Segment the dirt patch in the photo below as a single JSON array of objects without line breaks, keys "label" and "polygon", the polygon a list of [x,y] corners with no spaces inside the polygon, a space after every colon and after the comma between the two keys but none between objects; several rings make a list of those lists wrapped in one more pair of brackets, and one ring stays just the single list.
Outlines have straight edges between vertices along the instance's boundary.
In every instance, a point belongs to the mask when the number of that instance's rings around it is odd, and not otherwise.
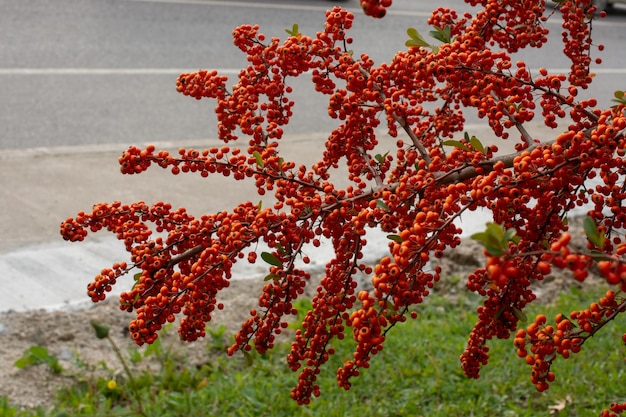
[{"label": "dirt patch", "polygon": [[[123,352],[138,348],[128,335],[127,327],[132,315],[119,309],[116,298],[111,299],[85,309],[62,311],[7,312],[0,315],[0,396],[8,396],[12,404],[29,408],[39,406],[50,406],[56,391],[64,385],[73,382],[67,375],[78,372],[84,372],[84,368],[78,366],[77,359],[96,368],[103,368],[97,364],[104,363],[116,373],[121,373],[123,369],[108,340],[97,338],[91,325],[92,320],[108,325],[111,336]],[[248,316],[249,311],[256,303],[262,285],[250,280],[232,281],[231,286],[223,292],[221,299],[225,305],[224,310],[215,313],[213,323],[226,326],[228,335],[234,333]],[[13,365],[27,349],[35,345],[45,347],[51,355],[56,356],[64,369],[63,374],[55,374],[49,367],[42,365],[18,369]],[[172,346],[183,355],[189,364],[200,364],[211,360],[209,351],[196,343],[184,343],[179,341],[176,332],[174,327],[159,338],[165,346]],[[150,367],[150,360],[141,363]]]},{"label": "dirt patch", "polygon": [[[123,350],[136,347],[128,336],[127,325],[132,316],[119,310],[116,301],[112,299],[85,309],[69,311],[35,311],[23,313],[9,312],[0,315],[0,396],[8,396],[11,403],[25,407],[50,406],[55,392],[61,387],[72,381],[65,374],[81,371],[76,367],[76,357],[88,364],[106,363],[108,367],[121,372],[121,366],[107,340],[98,340],[89,322],[93,320],[110,325],[112,337]],[[215,326],[224,325],[232,335],[247,317],[250,309],[256,306],[257,298],[263,284],[262,280],[234,280],[229,287],[219,295],[226,308],[215,315],[213,322]],[[470,240],[466,240],[457,248],[447,253],[442,261],[443,275],[452,278],[440,283],[438,290],[450,297],[465,291],[465,280],[468,274],[474,271],[484,260],[481,246]],[[45,366],[35,366],[20,370],[14,366],[15,361],[21,357],[25,351],[35,345],[43,346],[59,359],[62,366],[69,371],[58,375]],[[579,285],[569,275],[558,272],[547,278],[534,290],[542,302],[549,302],[570,285]],[[163,343],[175,345],[190,363],[205,363],[211,359],[208,351],[197,344],[184,344],[178,341],[176,332],[172,330],[162,338]],[[571,229],[574,245],[582,248],[586,242],[579,223],[573,222]],[[315,285],[309,285],[309,291],[315,291]]]}]

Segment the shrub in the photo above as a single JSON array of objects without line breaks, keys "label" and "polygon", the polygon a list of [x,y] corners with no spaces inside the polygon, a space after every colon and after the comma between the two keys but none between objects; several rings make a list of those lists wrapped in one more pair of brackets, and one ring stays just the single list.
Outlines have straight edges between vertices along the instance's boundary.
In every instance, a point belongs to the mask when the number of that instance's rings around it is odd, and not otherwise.
[{"label": "shrub", "polygon": [[[625,309],[626,276],[624,227],[624,131],[626,124],[624,92],[616,92],[616,106],[601,110],[594,99],[577,99],[577,93],[591,85],[591,50],[604,48],[592,43],[591,32],[595,9],[590,0],[559,0],[555,11],[546,10],[544,1],[468,0],[478,11],[460,16],[453,10],[440,6],[430,16],[432,42],[410,28],[407,49],[396,53],[391,62],[377,65],[366,54],[356,55],[349,48],[353,14],[337,6],[327,12],[324,29],[311,38],[293,27],[284,40],[266,39],[257,26],[243,25],[233,31],[234,44],[246,55],[249,63],[232,86],[214,70],[179,75],[177,91],[197,99],[215,99],[219,137],[226,145],[205,150],[181,149],[176,155],[152,147],[127,149],[119,159],[124,174],[139,174],[155,164],[174,173],[194,172],[202,176],[219,175],[238,181],[254,181],[259,195],[273,195],[271,207],[245,201],[230,211],[195,217],[166,203],[104,203],[63,222],[60,229],[65,240],[81,241],[89,232],[107,228],[125,243],[131,259],[103,270],[87,288],[93,301],[102,300],[121,276],[138,269],[134,288],[120,296],[120,308],[136,314],[129,326],[132,338],[139,344],[154,342],[163,324],[182,314],[179,330],[182,339],[192,341],[204,336],[213,311],[222,307],[217,294],[229,284],[233,263],[263,261],[268,264],[267,282],[259,298],[259,308],[251,311],[228,352],[272,349],[275,336],[287,327],[286,316],[298,314],[294,304],[310,280],[306,248],[328,240],[335,250],[286,360],[299,377],[291,396],[301,404],[320,394],[316,375],[334,352],[332,341],[349,335],[357,341],[354,355],[336,372],[339,385],[348,390],[351,381],[383,347],[388,330],[416,314],[410,309],[427,297],[440,278],[441,269],[426,266],[460,243],[460,229],[455,223],[462,213],[480,208],[490,211],[494,222],[474,237],[484,244],[488,262],[467,277],[467,287],[484,299],[460,362],[467,377],[476,378],[489,359],[488,342],[494,338],[512,338],[516,353],[530,365],[532,381],[541,392],[556,378],[549,368],[556,358],[567,358]],[[318,93],[328,95],[328,116],[341,122],[328,136],[321,160],[309,167],[284,159],[280,153],[283,130],[294,110],[289,80],[309,73]],[[570,270],[575,279],[583,282],[594,265],[610,287],[605,296],[582,310],[550,319],[540,314],[526,327],[520,325],[526,306],[536,298],[530,284],[543,279],[554,268]],[[554,74],[542,68],[534,75],[524,62],[512,62],[517,50],[544,47],[548,36],[547,18],[562,20],[563,51],[572,64],[567,74]],[[486,146],[464,129],[465,115],[473,113],[486,120],[497,137],[515,142],[515,152],[499,155],[497,145]],[[589,245],[583,252],[569,247],[567,213],[584,204],[591,204],[585,224]],[[377,228],[389,234],[388,254],[372,268],[361,261],[368,231]],[[539,119],[555,130],[554,137],[536,140],[527,123]],[[380,18],[392,1],[361,0],[365,13]],[[372,291],[357,291],[356,273],[371,277]],[[345,166],[350,186],[341,188],[338,180],[339,166]],[[375,152],[381,140],[396,150],[382,155]],[[620,413],[626,406],[617,404],[603,414]],[[571,119],[566,129],[558,126],[564,117]],[[258,250],[258,243],[267,244],[269,251]]]}]

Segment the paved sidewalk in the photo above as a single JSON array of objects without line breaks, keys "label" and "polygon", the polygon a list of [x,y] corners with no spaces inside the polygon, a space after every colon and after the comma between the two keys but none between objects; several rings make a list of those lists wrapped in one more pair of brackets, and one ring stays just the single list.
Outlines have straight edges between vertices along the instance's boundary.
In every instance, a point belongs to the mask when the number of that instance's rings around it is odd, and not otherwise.
[{"label": "paved sidewalk", "polygon": [[[0,312],[11,310],[19,311],[43,308],[49,309],[88,304],[85,286],[100,269],[127,258],[122,244],[105,231],[89,236],[87,242],[71,243],[63,241],[58,232],[60,222],[82,210],[87,212],[96,202],[120,200],[125,203],[142,200],[150,204],[160,200],[169,202],[175,207],[184,206],[194,215],[232,208],[239,202],[247,200],[258,201],[254,187],[244,182],[216,176],[205,178],[192,174],[173,175],[155,166],[141,175],[120,175],[117,159],[127,145],[94,147],[37,149],[18,151],[0,151],[0,199],[2,206],[0,227]],[[321,155],[325,136],[312,134],[284,139],[283,154],[309,166]],[[221,144],[214,140],[198,140],[185,142],[156,144],[159,149],[175,149],[179,146],[201,149]],[[548,129],[538,125],[533,131],[535,135],[549,140],[556,135]],[[486,143],[489,136],[483,127],[467,127],[471,132]],[[476,223],[483,227],[487,218],[468,219],[468,224]]]}]

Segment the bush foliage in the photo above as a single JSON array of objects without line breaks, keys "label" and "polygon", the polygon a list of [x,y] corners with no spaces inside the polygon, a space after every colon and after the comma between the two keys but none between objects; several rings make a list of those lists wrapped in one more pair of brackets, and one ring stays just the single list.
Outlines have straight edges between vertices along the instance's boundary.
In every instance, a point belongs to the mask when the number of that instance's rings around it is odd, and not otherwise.
[{"label": "bush foliage", "polygon": [[[269,273],[257,306],[236,336],[228,353],[271,350],[276,335],[287,326],[286,316],[298,314],[294,304],[310,281],[307,248],[327,241],[335,249],[286,361],[300,375],[291,396],[301,404],[320,394],[317,376],[334,351],[332,341],[349,336],[356,341],[355,353],[337,371],[338,384],[345,388],[384,346],[387,331],[415,315],[414,310],[437,284],[442,270],[428,267],[448,249],[459,245],[461,231],[455,222],[465,212],[481,208],[490,212],[494,222],[474,238],[484,244],[487,262],[467,277],[467,288],[484,299],[460,362],[467,377],[476,378],[489,359],[489,340],[511,337],[517,355],[529,364],[532,381],[541,392],[556,378],[550,367],[557,358],[569,358],[608,322],[626,310],[626,270],[623,225],[626,219],[624,169],[626,115],[624,93],[616,92],[616,106],[598,109],[596,99],[577,99],[579,90],[591,87],[592,52],[604,48],[592,42],[592,25],[597,11],[590,0],[559,0],[555,9],[547,8],[544,1],[468,0],[476,12],[462,14],[439,6],[429,18],[430,38],[409,28],[407,49],[396,53],[389,63],[376,64],[368,55],[353,53],[349,33],[355,15],[337,6],[327,12],[323,29],[312,37],[301,33],[295,25],[284,39],[267,39],[256,25],[242,25],[233,31],[234,43],[246,56],[249,64],[229,87],[227,77],[205,70],[178,76],[177,91],[195,98],[216,100],[217,133],[225,145],[204,150],[180,149],[177,155],[152,147],[130,147],[119,159],[124,174],[139,174],[155,164],[176,174],[191,171],[205,177],[220,175],[236,181],[253,181],[260,195],[273,196],[272,206],[243,202],[231,211],[196,216],[165,203],[102,203],[61,223],[63,238],[79,242],[90,232],[107,229],[124,242],[131,259],[102,270],[87,289],[93,301],[103,300],[117,280],[137,269],[135,287],[120,296],[120,308],[136,314],[129,326],[132,338],[139,344],[154,342],[161,327],[181,314],[180,337],[191,342],[202,336],[214,310],[222,308],[218,293],[228,285],[234,262],[265,262]],[[327,137],[321,160],[309,167],[284,158],[280,151],[284,128],[295,110],[290,80],[307,73],[319,93],[328,96],[328,115],[340,123]],[[539,315],[524,326],[526,306],[536,298],[530,286],[557,269],[570,270],[575,280],[584,281],[593,266],[611,287],[601,299],[570,314]],[[561,20],[563,52],[572,65],[567,73],[552,73],[542,67],[536,72],[512,58],[519,49],[541,49],[548,41],[547,19]],[[486,120],[496,137],[515,142],[515,152],[501,155],[496,145],[484,145],[463,127],[469,113]],[[585,251],[571,249],[566,215],[583,204],[590,207],[585,225],[589,244]],[[372,267],[361,261],[369,230],[378,228],[389,235],[388,254]],[[366,15],[383,17],[392,0],[361,0]],[[540,120],[555,131],[552,138],[535,138],[527,122]],[[357,290],[356,274],[370,277],[373,290]],[[396,149],[382,155],[375,150],[382,141]],[[621,412],[626,404],[614,404],[603,416]]]}]

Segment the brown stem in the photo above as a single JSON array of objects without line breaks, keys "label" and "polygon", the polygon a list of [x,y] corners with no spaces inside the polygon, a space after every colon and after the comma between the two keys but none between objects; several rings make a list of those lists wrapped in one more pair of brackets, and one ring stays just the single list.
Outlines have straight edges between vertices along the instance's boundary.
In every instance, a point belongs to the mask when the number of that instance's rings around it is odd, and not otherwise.
[{"label": "brown stem", "polygon": [[[411,140],[413,144],[418,150],[423,159],[428,163],[430,163],[431,159],[427,149],[425,147],[421,142],[418,137],[415,133],[406,122],[406,120],[393,112],[391,115],[395,121],[399,124]],[[382,101],[385,101],[386,96],[382,88],[378,84],[374,83],[374,87],[381,95]],[[369,79],[369,73],[363,68],[359,68],[360,73],[365,77]]]},{"label": "brown stem", "polygon": [[[520,132],[525,143],[529,146],[535,143],[533,139],[528,132],[523,124],[516,120],[514,116],[505,107],[502,111],[515,126],[519,132]],[[491,95],[497,100],[503,100],[499,97],[498,97],[492,90]]]},{"label": "brown stem", "polygon": [[383,185],[383,180],[381,177],[381,173],[376,169],[372,163],[372,160],[368,153],[361,147],[356,148],[364,159],[368,169],[371,172],[374,179],[376,183],[379,187]]},{"label": "brown stem", "polygon": [[181,262],[193,257],[201,252],[205,249],[202,245],[198,245],[182,253],[171,258],[168,263],[166,267],[168,269]]}]

